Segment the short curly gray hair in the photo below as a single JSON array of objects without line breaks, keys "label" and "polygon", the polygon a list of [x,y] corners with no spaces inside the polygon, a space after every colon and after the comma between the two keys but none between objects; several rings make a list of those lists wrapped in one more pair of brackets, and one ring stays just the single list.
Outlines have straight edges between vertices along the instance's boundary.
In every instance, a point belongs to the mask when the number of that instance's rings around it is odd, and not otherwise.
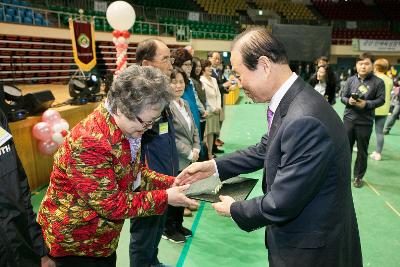
[{"label": "short curly gray hair", "polygon": [[153,67],[147,66],[132,65],[120,73],[118,77],[114,81],[110,90],[107,95],[107,101],[111,109],[112,113],[116,114],[117,109],[130,120],[134,120],[138,114],[145,109],[154,108],[154,107],[163,109],[169,102],[172,98],[169,87],[169,79],[158,69]]}]

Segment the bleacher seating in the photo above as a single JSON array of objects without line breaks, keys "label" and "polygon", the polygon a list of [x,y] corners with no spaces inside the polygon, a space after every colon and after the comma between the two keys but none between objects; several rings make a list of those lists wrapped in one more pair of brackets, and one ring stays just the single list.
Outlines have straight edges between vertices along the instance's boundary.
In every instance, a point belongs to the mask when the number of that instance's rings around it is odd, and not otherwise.
[{"label": "bleacher seating", "polygon": [[400,21],[400,1],[398,0],[377,0],[375,1],[378,7],[382,12],[385,17],[385,19]]},{"label": "bleacher seating", "polygon": [[171,1],[161,0],[137,0],[133,2],[136,5],[140,5],[148,7],[159,7],[172,9],[183,10],[196,11],[200,11],[199,7],[192,1],[190,0],[175,0]]},{"label": "bleacher seating", "polygon": [[314,14],[304,5],[300,3],[284,2],[273,0],[256,0],[255,2],[257,6],[261,9],[265,9],[274,11],[282,16],[287,19],[294,20],[315,20],[316,18]]},{"label": "bleacher seating", "polygon": [[369,30],[349,29],[334,29],[332,33],[332,44],[346,45],[350,45],[352,41],[353,38],[362,39],[388,40],[395,40],[400,38],[400,36],[393,33],[386,29]]},{"label": "bleacher seating", "polygon": [[222,0],[195,0],[197,4],[201,6],[207,13],[217,15],[240,16],[239,11],[246,11],[248,7],[248,5],[245,0],[232,0],[228,1]]},{"label": "bleacher seating", "polygon": [[362,0],[339,0],[335,1],[317,0],[311,0],[316,8],[326,19],[337,20],[373,20],[377,19],[375,12],[365,5]]},{"label": "bleacher seating", "polygon": [[49,22],[41,12],[36,11],[32,8],[30,3],[25,1],[12,0],[0,0],[0,21],[16,23],[29,24],[40,26],[50,26]]}]

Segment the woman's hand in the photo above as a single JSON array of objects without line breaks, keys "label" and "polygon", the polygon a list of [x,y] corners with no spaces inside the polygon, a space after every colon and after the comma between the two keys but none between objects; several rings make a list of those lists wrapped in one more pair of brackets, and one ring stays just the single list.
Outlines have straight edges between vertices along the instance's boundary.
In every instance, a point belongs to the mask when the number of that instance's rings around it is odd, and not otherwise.
[{"label": "woman's hand", "polygon": [[174,206],[188,207],[190,205],[197,205],[197,202],[193,200],[188,198],[184,193],[190,186],[188,183],[187,185],[179,186],[175,186],[170,188],[166,190],[168,195],[168,204]]}]

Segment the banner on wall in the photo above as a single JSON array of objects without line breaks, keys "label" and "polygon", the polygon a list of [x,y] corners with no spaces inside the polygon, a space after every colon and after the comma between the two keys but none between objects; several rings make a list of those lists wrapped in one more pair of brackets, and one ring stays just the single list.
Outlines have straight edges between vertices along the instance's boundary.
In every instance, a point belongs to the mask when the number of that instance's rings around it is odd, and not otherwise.
[{"label": "banner on wall", "polygon": [[383,52],[400,52],[400,40],[380,40],[362,39],[358,39],[358,45],[359,51]]},{"label": "banner on wall", "polygon": [[96,52],[95,43],[93,22],[79,21],[75,21],[70,18],[69,23],[70,28],[72,45],[73,49],[73,54],[75,62],[82,71],[89,71],[96,66]]}]

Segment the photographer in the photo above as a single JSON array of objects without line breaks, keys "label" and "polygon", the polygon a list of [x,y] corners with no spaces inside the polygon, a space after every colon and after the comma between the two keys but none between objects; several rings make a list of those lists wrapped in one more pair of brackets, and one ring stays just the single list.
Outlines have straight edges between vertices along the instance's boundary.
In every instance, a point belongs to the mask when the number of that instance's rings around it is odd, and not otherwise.
[{"label": "photographer", "polygon": [[341,102],[346,105],[343,121],[349,140],[351,152],[356,141],[357,143],[357,156],[354,168],[354,178],[353,185],[357,188],[361,187],[363,183],[363,176],[365,175],[367,167],[368,147],[373,125],[375,108],[382,106],[385,102],[385,87],[383,81],[372,73],[373,67],[373,61],[372,56],[368,53],[363,53],[357,58],[356,63],[357,73],[348,79],[347,83],[342,93]]}]

